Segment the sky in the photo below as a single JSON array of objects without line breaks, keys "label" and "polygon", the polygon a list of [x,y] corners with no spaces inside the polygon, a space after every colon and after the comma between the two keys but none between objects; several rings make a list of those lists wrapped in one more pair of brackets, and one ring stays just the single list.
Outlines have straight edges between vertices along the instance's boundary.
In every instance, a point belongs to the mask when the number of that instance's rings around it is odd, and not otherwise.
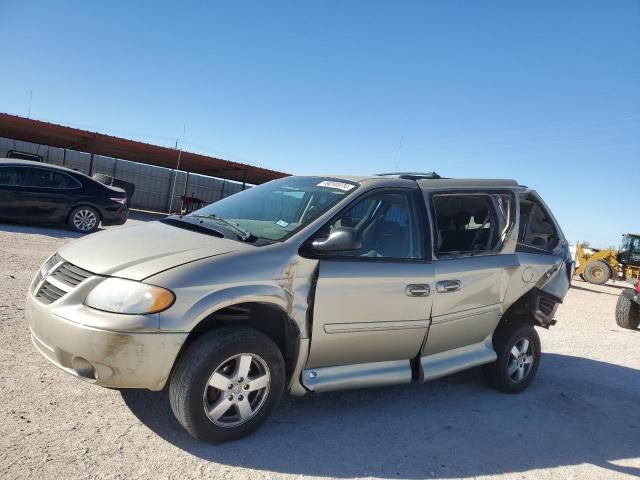
[{"label": "sky", "polygon": [[449,177],[513,178],[536,189],[548,203],[570,241],[582,240],[601,247],[617,245],[623,232],[640,232],[640,1],[372,1],[151,1],[48,1],[0,0],[3,40],[0,44],[0,111],[172,147],[178,142],[182,149],[296,174],[333,173],[378,173],[392,171],[434,171]]}]

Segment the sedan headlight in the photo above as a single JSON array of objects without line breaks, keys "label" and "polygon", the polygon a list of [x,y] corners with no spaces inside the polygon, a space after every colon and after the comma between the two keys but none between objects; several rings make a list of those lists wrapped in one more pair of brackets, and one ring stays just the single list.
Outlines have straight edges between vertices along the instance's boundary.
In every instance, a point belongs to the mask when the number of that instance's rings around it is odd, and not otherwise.
[{"label": "sedan headlight", "polygon": [[109,312],[127,314],[141,314],[156,313],[166,309],[172,305],[176,296],[169,290],[140,282],[116,278],[108,278],[96,286],[87,296],[85,303],[89,307]]}]

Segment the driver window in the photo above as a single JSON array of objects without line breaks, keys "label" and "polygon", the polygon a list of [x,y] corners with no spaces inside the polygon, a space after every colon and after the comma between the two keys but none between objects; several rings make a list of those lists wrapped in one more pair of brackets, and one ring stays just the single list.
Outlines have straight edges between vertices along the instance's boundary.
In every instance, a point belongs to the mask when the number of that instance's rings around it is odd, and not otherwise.
[{"label": "driver window", "polygon": [[372,194],[362,199],[346,210],[329,227],[330,231],[338,227],[347,227],[354,228],[360,236],[362,243],[362,248],[356,251],[342,252],[333,255],[341,256],[404,259],[421,259],[423,252],[421,231],[419,227],[420,223],[417,219],[418,213],[414,195],[410,192],[398,192],[387,191]]}]

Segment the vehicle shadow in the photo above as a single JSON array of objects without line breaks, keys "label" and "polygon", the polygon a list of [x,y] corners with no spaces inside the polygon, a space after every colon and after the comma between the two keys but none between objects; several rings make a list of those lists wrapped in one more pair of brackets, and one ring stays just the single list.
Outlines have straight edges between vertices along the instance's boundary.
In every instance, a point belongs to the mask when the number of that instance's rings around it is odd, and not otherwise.
[{"label": "vehicle shadow", "polygon": [[137,418],[163,439],[199,458],[223,464],[290,474],[341,477],[397,477],[412,478],[481,476],[587,463],[618,472],[640,476],[640,468],[618,464],[639,457],[638,442],[640,435],[640,370],[566,355],[545,354],[537,379],[528,391],[519,395],[502,394],[485,387],[480,370],[476,369],[423,385],[330,393],[285,399],[267,424],[253,436],[231,444],[211,445],[197,441],[184,432],[172,415],[166,392],[123,390],[121,394],[126,404]]}]

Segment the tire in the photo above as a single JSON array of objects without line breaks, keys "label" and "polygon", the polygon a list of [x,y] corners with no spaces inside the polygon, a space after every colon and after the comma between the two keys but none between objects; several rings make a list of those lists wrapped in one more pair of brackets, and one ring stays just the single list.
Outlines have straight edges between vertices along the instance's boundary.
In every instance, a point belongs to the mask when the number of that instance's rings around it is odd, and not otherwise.
[{"label": "tire", "polygon": [[[496,361],[483,367],[483,373],[489,385],[498,390],[507,393],[519,393],[525,390],[533,382],[539,367],[541,356],[541,346],[539,336],[532,325],[515,322],[507,322],[494,334],[493,345],[498,357]],[[516,358],[514,349],[519,350]]]},{"label": "tire", "polygon": [[584,271],[584,276],[587,282],[598,285],[602,285],[606,283],[611,277],[611,270],[609,266],[605,262],[599,261],[588,262]]},{"label": "tire", "polygon": [[623,328],[635,330],[640,324],[640,306],[628,298],[620,294],[616,306],[615,316],[617,325]]},{"label": "tire", "polygon": [[80,233],[85,234],[94,232],[98,228],[100,221],[100,213],[95,209],[88,206],[79,206],[72,210],[68,217],[67,223],[69,228],[74,231]]},{"label": "tire", "polygon": [[587,281],[584,275],[585,274],[579,274],[579,277],[581,280],[586,282]]},{"label": "tire", "polygon": [[285,388],[285,364],[280,350],[270,338],[253,329],[245,327],[223,327],[204,334],[192,343],[180,357],[170,378],[169,393],[171,407],[177,420],[193,438],[212,443],[219,443],[237,440],[254,432],[261,426],[277,405]]}]

